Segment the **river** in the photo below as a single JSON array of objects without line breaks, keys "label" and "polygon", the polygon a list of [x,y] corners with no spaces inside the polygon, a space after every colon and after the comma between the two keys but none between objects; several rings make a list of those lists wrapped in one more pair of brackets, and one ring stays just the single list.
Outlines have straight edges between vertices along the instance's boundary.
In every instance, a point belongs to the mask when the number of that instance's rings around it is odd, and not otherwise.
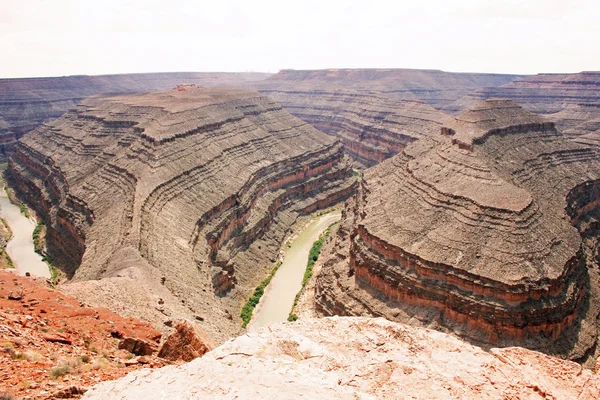
[{"label": "river", "polygon": [[333,211],[310,222],[285,251],[284,260],[271,281],[254,312],[254,316],[247,329],[252,330],[274,323],[286,321],[291,310],[296,295],[302,287],[302,281],[307,265],[308,255],[313,244],[327,227],[341,218],[341,211]]},{"label": "river", "polygon": [[6,250],[17,270],[20,275],[24,275],[28,272],[32,275],[46,278],[50,278],[50,272],[47,264],[43,261],[41,256],[35,252],[33,243],[32,234],[36,226],[34,221],[22,215],[19,208],[11,203],[3,187],[0,190],[0,215],[8,224],[12,230],[13,236],[7,245]]}]

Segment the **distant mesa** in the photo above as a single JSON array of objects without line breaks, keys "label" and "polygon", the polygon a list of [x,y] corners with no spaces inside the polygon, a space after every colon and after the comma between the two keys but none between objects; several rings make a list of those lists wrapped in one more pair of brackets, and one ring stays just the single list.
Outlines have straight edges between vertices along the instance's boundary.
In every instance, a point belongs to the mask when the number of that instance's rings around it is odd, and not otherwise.
[{"label": "distant mesa", "polygon": [[598,332],[585,321],[595,321],[598,314],[597,221],[600,215],[600,160],[597,151],[568,140],[545,118],[524,110],[511,100],[489,99],[447,121],[438,134],[412,143],[401,153],[366,171],[358,192],[347,204],[334,251],[318,279],[316,306],[325,315],[374,315],[451,330],[479,342],[522,345],[580,360],[592,359]]},{"label": "distant mesa", "polygon": [[600,71],[569,74],[539,74],[494,87],[483,87],[475,89],[470,93],[446,107],[446,111],[457,112],[468,108],[489,97],[499,97],[513,100],[530,111],[549,115],[552,120],[556,122],[558,128],[566,136],[580,143],[597,146],[600,142]]},{"label": "distant mesa", "polygon": [[230,317],[239,315],[240,303],[261,280],[277,259],[281,242],[298,217],[339,203],[352,194],[357,185],[338,141],[285,112],[279,104],[254,91],[178,85],[178,89],[114,96],[94,96],[84,100],[75,109],[27,134],[18,142],[9,161],[9,176],[12,187],[48,222],[48,244],[53,257],[72,277],[72,282],[62,288],[91,304],[98,303],[141,317],[160,326],[167,319],[209,316],[202,325],[217,343],[239,332],[240,322]]}]

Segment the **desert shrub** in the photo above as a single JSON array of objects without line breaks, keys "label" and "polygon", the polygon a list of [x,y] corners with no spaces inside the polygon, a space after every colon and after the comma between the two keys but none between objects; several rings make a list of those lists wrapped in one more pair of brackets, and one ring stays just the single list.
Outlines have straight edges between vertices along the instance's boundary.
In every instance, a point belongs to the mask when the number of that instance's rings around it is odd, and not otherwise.
[{"label": "desert shrub", "polygon": [[53,367],[50,372],[49,375],[52,379],[57,379],[67,374],[71,371],[71,366],[67,363],[63,363],[63,364]]}]

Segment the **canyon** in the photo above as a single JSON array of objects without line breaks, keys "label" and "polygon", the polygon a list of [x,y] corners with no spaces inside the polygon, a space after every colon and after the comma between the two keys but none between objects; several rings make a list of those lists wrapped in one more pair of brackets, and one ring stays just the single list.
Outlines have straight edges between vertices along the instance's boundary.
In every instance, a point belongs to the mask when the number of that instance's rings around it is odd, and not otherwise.
[{"label": "canyon", "polygon": [[[57,289],[85,305],[105,307],[131,321],[132,316],[153,325],[153,354],[160,334],[179,332],[169,340],[167,359],[200,360],[155,371],[143,370],[92,389],[85,398],[106,398],[108,392],[129,399],[175,393],[182,398],[209,398],[220,395],[280,398],[283,393],[306,393],[316,398],[377,398],[407,394],[418,398],[503,397],[597,398],[600,386],[597,373],[600,284],[597,243],[600,214],[600,139],[600,73],[520,75],[450,73],[432,70],[372,69],[331,69],[323,70],[283,70],[276,74],[172,73],[0,80],[0,162],[8,160],[7,183],[46,225],[46,256],[67,278]],[[315,215],[343,204],[342,221],[334,227],[299,305],[300,321],[242,330],[239,311],[262,280],[282,259],[282,245]],[[249,379],[239,386],[240,373]]]},{"label": "canyon", "polygon": [[421,101],[392,99],[381,94],[356,91],[345,89],[323,89],[306,91],[264,90],[260,91],[280,103],[291,114],[309,123],[321,131],[340,139],[344,146],[346,154],[353,159],[358,168],[370,167],[398,153],[410,142],[438,132],[446,115],[438,111],[431,106]]},{"label": "canyon", "polygon": [[550,120],[526,110],[510,100],[489,99],[445,122],[437,135],[424,138],[411,144],[401,153],[366,171],[354,198],[347,202],[335,243],[316,281],[315,307],[321,315],[361,315],[376,316],[452,332],[478,343],[523,346],[594,365],[597,355],[598,291],[597,240],[600,158],[595,149],[569,140],[559,132]]},{"label": "canyon", "polygon": [[164,323],[174,319],[188,319],[205,331],[218,344],[240,331],[239,310],[251,292],[276,262],[281,244],[298,218],[341,202],[353,193],[357,185],[338,141],[285,112],[279,104],[254,91],[181,85],[171,90],[112,96],[92,96],[59,118],[43,125],[21,138],[9,160],[8,181],[18,195],[31,206],[48,227],[46,237],[49,256],[70,278],[60,289],[92,305],[102,305],[126,316],[136,316],[166,330]]},{"label": "canyon", "polygon": [[324,132],[341,139],[347,153],[353,160],[358,169],[372,166],[400,152],[408,143],[438,131],[442,122],[448,116],[441,110],[478,88],[499,86],[522,77],[516,75],[453,73],[435,70],[387,69],[326,69],[322,70],[284,70],[264,80],[250,82],[246,85],[256,89],[277,101],[288,111]]}]

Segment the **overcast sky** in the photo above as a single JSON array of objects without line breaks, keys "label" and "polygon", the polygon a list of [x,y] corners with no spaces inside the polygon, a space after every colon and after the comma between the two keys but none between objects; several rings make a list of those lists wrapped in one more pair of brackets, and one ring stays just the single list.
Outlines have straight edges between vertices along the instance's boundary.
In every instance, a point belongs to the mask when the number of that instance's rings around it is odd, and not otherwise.
[{"label": "overcast sky", "polygon": [[422,0],[418,1],[380,0],[343,1],[311,0],[290,1],[280,0],[213,1],[153,0],[0,0],[0,77],[53,76],[84,74],[177,71],[254,71],[275,72],[284,68],[300,69],[378,67],[441,69],[448,71],[521,73],[555,72],[578,72],[584,70],[600,70],[600,0]]}]

